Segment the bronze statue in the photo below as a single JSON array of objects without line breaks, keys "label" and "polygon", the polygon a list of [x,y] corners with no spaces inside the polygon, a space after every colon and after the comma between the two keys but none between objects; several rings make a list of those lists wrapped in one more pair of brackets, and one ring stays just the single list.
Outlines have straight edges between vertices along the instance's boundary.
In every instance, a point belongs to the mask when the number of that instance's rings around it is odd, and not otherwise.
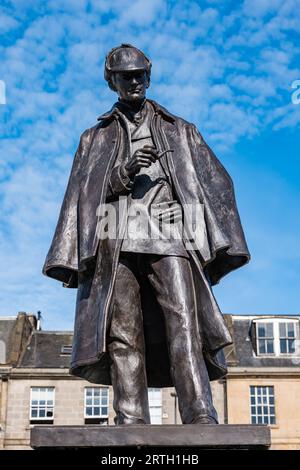
[{"label": "bronze statue", "polygon": [[[217,414],[213,406],[209,380],[218,379],[226,374],[226,365],[222,349],[232,341],[211,289],[224,275],[246,263],[250,258],[236,206],[232,182],[228,174],[206,143],[194,125],[173,115],[157,102],[144,98],[150,82],[151,62],[142,51],[127,43],[109,51],[105,64],[105,77],[111,89],[118,93],[119,99],[112,109],[98,118],[99,123],[82,134],[76,154],[53,241],[44,265],[44,274],[61,281],[65,287],[78,288],[71,368],[71,373],[94,383],[113,384],[115,419],[116,424],[150,423],[147,388],[176,386],[182,423],[217,423]],[[103,215],[109,205],[115,210],[116,233],[109,237],[99,222],[107,219]],[[173,228],[172,236],[160,237],[164,222]],[[128,213],[137,203],[143,214],[143,219]],[[159,236],[149,237],[149,229],[154,219]],[[200,218],[196,225],[192,222],[194,207]],[[126,212],[122,208],[121,201],[126,202]],[[181,232],[183,213],[186,218]]]}]

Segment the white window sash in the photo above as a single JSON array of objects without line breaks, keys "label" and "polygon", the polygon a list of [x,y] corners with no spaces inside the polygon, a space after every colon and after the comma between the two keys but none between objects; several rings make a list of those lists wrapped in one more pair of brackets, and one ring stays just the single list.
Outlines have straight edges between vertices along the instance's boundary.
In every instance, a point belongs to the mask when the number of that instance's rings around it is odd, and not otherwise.
[{"label": "white window sash", "polygon": [[[265,417],[267,417],[269,425],[275,425],[276,423],[275,395],[275,391],[274,386],[262,385],[253,385],[249,387],[250,396],[250,421],[252,424],[252,418],[255,418],[257,424],[267,424],[263,422]],[[259,388],[266,388],[266,393],[264,396],[263,393],[258,393]],[[262,413],[258,415],[258,407],[262,407]],[[251,398],[255,398],[255,404],[251,404]],[[264,414],[263,407],[267,407],[267,413]],[[274,403],[270,405],[270,399],[272,396]],[[262,419],[262,423],[258,423],[258,419],[260,416]],[[251,387],[255,388],[254,389],[254,394],[251,394]],[[273,414],[270,410],[272,406],[275,409]],[[266,397],[266,402],[268,403],[263,403],[263,398]],[[255,409],[255,413],[252,413],[252,407],[256,408]],[[258,403],[258,398],[261,398],[261,403]],[[274,423],[271,423],[271,418],[274,418]]]},{"label": "white window sash", "polygon": [[[30,404],[29,417],[30,421],[54,421],[55,399],[55,387],[43,387],[35,386],[30,388]],[[32,416],[32,411],[37,409],[37,416]],[[40,411],[45,409],[45,416],[40,416]],[[47,411],[52,411],[52,417],[47,416]],[[47,402],[51,400],[53,405],[48,405]],[[42,398],[45,402],[45,405],[41,405]],[[37,401],[37,405],[33,405],[33,401]]]},{"label": "white window sash", "polygon": [[[288,357],[295,357],[295,355],[299,355],[299,351],[297,351],[297,340],[299,340],[299,321],[291,319],[276,319],[272,318],[272,319],[265,318],[260,320],[255,320],[256,336],[256,341],[257,355],[261,357],[267,356],[268,357],[281,357],[279,356]],[[294,325],[295,339],[295,353],[282,353],[280,350],[280,336],[279,327],[280,323],[291,323]],[[261,353],[259,350],[259,340],[266,340],[269,338],[259,337],[258,332],[258,326],[262,323],[273,323],[273,345],[274,353]]]},{"label": "white window sash", "polygon": [[[100,387],[86,387],[85,389],[84,412],[84,418],[87,419],[107,419],[109,416],[109,390],[108,388]],[[107,405],[102,405],[101,402],[104,395],[107,400]],[[92,408],[92,414],[87,414],[87,408]],[[95,391],[101,390],[99,396],[95,396]],[[95,398],[99,399],[99,405],[95,405]],[[94,410],[96,409],[94,408],[99,408],[99,414],[95,414]],[[103,408],[107,408],[107,412],[105,415],[102,411]],[[92,394],[88,396],[87,393],[88,390],[92,390]],[[91,399],[91,404],[87,404],[87,399]]]},{"label": "white window sash", "polygon": [[152,424],[161,424],[162,422],[162,390],[159,388],[150,388],[148,389],[149,409],[151,421]]}]

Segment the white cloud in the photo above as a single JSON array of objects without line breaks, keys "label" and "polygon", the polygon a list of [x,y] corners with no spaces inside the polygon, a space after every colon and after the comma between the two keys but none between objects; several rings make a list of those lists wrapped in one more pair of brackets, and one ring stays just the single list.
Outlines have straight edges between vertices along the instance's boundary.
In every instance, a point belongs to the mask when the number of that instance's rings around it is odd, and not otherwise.
[{"label": "white cloud", "polygon": [[146,26],[157,20],[161,14],[164,14],[166,5],[164,0],[153,0],[150,2],[146,2],[143,0],[135,0],[128,5],[120,14],[120,25],[128,26],[130,24],[134,24],[140,26]]},{"label": "white cloud", "polygon": [[4,13],[0,13],[0,29],[2,34],[4,34],[12,30],[17,28],[19,26],[19,22],[17,20],[10,16]]},{"label": "white cloud", "polygon": [[263,17],[266,15],[276,12],[285,2],[285,0],[245,0],[243,7],[243,13],[247,16],[259,17]]}]

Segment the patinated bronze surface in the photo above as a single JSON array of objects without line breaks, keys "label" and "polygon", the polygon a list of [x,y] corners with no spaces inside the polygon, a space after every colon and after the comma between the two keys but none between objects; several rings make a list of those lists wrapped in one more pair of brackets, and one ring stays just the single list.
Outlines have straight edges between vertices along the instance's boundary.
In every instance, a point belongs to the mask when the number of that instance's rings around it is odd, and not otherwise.
[{"label": "patinated bronze surface", "polygon": [[[226,365],[222,348],[231,343],[231,338],[211,289],[224,275],[246,263],[250,258],[236,206],[232,182],[228,174],[206,143],[195,126],[173,115],[159,104],[144,97],[150,82],[151,62],[142,52],[130,45],[120,45],[108,54],[105,65],[105,77],[110,87],[118,93],[119,99],[110,111],[101,116],[97,125],[83,133],[76,154],[55,234],[43,270],[44,274],[63,282],[64,286],[78,288],[71,369],[71,373],[95,383],[113,384],[114,393],[115,423],[120,424],[150,423],[147,387],[175,386],[183,423],[217,423],[217,415],[212,402],[209,380],[214,380],[226,375]],[[102,228],[113,221],[117,227],[113,235]],[[112,208],[114,217],[105,217]],[[164,230],[166,224],[170,229],[166,237]]]}]

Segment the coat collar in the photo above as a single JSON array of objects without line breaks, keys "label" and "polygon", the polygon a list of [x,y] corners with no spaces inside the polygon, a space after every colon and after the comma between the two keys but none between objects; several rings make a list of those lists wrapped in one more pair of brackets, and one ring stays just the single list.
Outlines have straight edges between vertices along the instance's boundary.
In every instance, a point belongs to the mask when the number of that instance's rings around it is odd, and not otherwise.
[{"label": "coat collar", "polygon": [[[176,118],[165,108],[156,102],[148,99],[147,101],[153,105],[156,114],[160,114],[164,116],[167,120],[174,122]],[[118,111],[118,109],[116,105],[118,103],[115,103],[111,109],[111,110],[101,115],[96,119],[99,121],[103,121],[108,120],[112,118],[114,118]]]}]

